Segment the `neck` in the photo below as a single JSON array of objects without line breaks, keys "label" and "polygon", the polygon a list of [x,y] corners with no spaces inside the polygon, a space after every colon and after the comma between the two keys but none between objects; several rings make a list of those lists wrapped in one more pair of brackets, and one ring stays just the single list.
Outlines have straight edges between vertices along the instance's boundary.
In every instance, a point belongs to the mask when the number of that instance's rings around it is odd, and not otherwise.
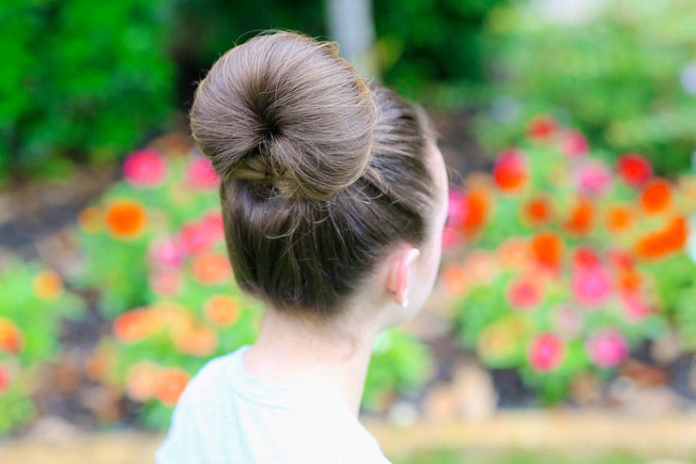
[{"label": "neck", "polygon": [[258,338],[246,354],[243,360],[245,366],[250,373],[260,379],[270,383],[296,386],[300,389],[311,385],[314,392],[318,388],[337,395],[343,400],[349,411],[357,417],[362,396],[373,344],[376,335],[375,324],[360,324],[355,321],[343,321],[336,323],[330,328],[316,328],[268,308],[263,316]]}]

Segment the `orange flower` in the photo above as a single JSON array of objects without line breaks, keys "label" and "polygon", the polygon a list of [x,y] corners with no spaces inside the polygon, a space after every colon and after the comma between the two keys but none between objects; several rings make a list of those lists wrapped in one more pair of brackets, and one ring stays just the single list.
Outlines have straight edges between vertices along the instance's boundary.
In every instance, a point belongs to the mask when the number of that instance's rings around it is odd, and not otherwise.
[{"label": "orange flower", "polygon": [[671,187],[669,183],[662,179],[654,179],[647,185],[642,194],[640,200],[643,210],[648,214],[656,214],[664,211],[671,205]]},{"label": "orange flower", "polygon": [[58,274],[49,270],[39,272],[34,278],[33,283],[34,291],[39,298],[46,300],[54,300],[62,293],[63,287],[62,280]]},{"label": "orange flower", "polygon": [[77,222],[79,228],[88,233],[96,233],[102,228],[104,219],[102,211],[96,207],[90,206],[83,209],[78,215]]},{"label": "orange flower", "polygon": [[636,291],[640,289],[643,280],[640,274],[637,270],[633,269],[623,269],[618,271],[618,285],[622,290],[629,291]]},{"label": "orange flower", "polygon": [[487,218],[489,211],[489,200],[486,190],[479,188],[471,190],[466,194],[462,203],[464,210],[462,218],[462,225],[465,233],[469,235],[478,230],[483,225]]},{"label": "orange flower", "polygon": [[120,238],[132,238],[141,233],[145,226],[146,222],[146,214],[144,209],[139,203],[129,200],[122,200],[112,205],[107,212],[107,223],[111,232]]},{"label": "orange flower", "polygon": [[24,337],[19,328],[15,325],[13,321],[5,317],[0,317],[0,350],[10,354],[16,354],[20,352],[24,346]]},{"label": "orange flower", "polygon": [[546,223],[551,219],[552,211],[550,202],[544,196],[540,196],[531,199],[525,203],[523,211],[523,216],[528,222],[534,226],[542,225]]},{"label": "orange flower", "polygon": [[563,244],[560,238],[552,232],[548,231],[546,232],[542,232],[534,236],[531,244],[533,255],[538,263],[543,267],[556,270],[560,267]]},{"label": "orange flower", "polygon": [[520,269],[530,263],[532,258],[532,251],[529,242],[525,239],[517,237],[513,237],[505,241],[498,249],[498,258],[501,266],[508,269]]},{"label": "orange flower", "polygon": [[212,354],[216,349],[218,342],[217,333],[205,326],[196,324],[190,325],[187,329],[175,332],[173,335],[173,340],[178,349],[183,353],[195,356],[206,356]]},{"label": "orange flower", "polygon": [[205,253],[196,256],[193,265],[193,273],[195,277],[200,283],[213,285],[222,283],[226,281],[230,278],[232,271],[227,258],[221,254],[215,253]]},{"label": "orange flower", "polygon": [[587,198],[583,196],[579,196],[575,205],[569,217],[564,224],[564,227],[569,233],[577,235],[583,235],[590,231],[592,227],[594,218],[595,208],[592,202]]},{"label": "orange flower", "polygon": [[159,367],[155,364],[151,362],[145,361],[136,364],[130,367],[127,374],[126,381],[126,392],[129,397],[136,401],[145,402],[154,396],[158,387],[160,379]]},{"label": "orange flower", "polygon": [[679,216],[672,219],[664,229],[652,233],[640,239],[635,246],[635,252],[638,256],[649,259],[661,258],[669,254],[683,249],[688,239],[689,234],[687,222],[684,217]]},{"label": "orange flower", "polygon": [[606,225],[608,230],[615,232],[626,230],[632,225],[633,219],[633,214],[631,209],[626,206],[615,206],[610,208],[606,214]]},{"label": "orange flower", "polygon": [[466,268],[460,264],[451,264],[444,269],[441,275],[441,281],[444,289],[451,294],[456,295],[461,295],[465,293],[468,287],[467,283]]},{"label": "orange flower", "polygon": [[165,405],[172,407],[176,404],[180,396],[183,392],[189,380],[189,376],[187,372],[182,369],[174,367],[171,367],[160,370],[155,396]]},{"label": "orange flower", "polygon": [[118,316],[113,323],[113,331],[116,337],[124,342],[131,343],[139,341],[158,331],[161,327],[161,322],[156,313],[145,307],[133,309]]},{"label": "orange flower", "polygon": [[150,308],[150,312],[155,315],[157,320],[158,320],[165,326],[171,329],[174,333],[187,330],[192,322],[192,316],[184,307],[174,302],[164,300],[154,303]]},{"label": "orange flower", "polygon": [[219,294],[221,295],[214,295],[208,298],[205,304],[204,309],[205,316],[211,321],[217,325],[228,326],[236,322],[240,314],[239,306],[234,298],[228,295]]},{"label": "orange flower", "polygon": [[487,284],[493,279],[497,271],[496,258],[492,253],[486,251],[478,250],[471,253],[466,259],[464,263],[465,272],[469,281],[478,284]]}]

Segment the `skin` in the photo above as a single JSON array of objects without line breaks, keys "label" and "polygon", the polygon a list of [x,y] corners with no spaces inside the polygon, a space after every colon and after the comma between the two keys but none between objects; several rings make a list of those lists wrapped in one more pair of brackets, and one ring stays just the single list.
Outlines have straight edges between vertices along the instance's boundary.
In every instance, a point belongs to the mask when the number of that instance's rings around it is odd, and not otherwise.
[{"label": "skin", "polygon": [[242,362],[249,373],[262,381],[296,388],[301,391],[327,391],[343,400],[349,411],[357,417],[374,340],[381,331],[407,322],[418,314],[433,288],[441,256],[441,237],[448,211],[448,183],[447,172],[441,152],[434,141],[430,141],[428,152],[428,164],[435,177],[438,197],[437,209],[430,227],[430,240],[419,249],[400,242],[378,267],[375,277],[356,293],[343,317],[326,326],[290,318],[270,309],[266,310],[262,318],[259,336],[250,349],[243,355]]}]

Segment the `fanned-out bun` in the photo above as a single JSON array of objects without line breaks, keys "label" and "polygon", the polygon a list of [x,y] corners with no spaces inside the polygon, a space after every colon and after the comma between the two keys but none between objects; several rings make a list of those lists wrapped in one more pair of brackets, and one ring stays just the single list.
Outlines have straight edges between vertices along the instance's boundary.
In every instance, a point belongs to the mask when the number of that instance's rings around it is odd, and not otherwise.
[{"label": "fanned-out bun", "polygon": [[192,134],[202,152],[210,158],[215,169],[224,181],[231,179],[241,181],[273,183],[280,195],[292,198],[325,199],[359,179],[367,167],[372,152],[374,131],[380,113],[368,86],[353,67],[338,55],[338,45],[334,42],[319,42],[295,32],[271,30],[227,51],[213,66],[197,88],[190,114]]}]

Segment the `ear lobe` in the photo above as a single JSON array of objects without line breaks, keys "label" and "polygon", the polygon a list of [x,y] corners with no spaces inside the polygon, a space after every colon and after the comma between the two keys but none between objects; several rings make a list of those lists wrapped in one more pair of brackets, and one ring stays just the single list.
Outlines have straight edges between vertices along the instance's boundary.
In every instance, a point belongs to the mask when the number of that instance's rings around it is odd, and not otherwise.
[{"label": "ear lobe", "polygon": [[392,289],[397,303],[403,306],[407,304],[408,300],[409,276],[412,262],[420,255],[420,250],[412,247],[407,253],[403,254],[398,263],[398,267],[395,278],[395,285]]}]

